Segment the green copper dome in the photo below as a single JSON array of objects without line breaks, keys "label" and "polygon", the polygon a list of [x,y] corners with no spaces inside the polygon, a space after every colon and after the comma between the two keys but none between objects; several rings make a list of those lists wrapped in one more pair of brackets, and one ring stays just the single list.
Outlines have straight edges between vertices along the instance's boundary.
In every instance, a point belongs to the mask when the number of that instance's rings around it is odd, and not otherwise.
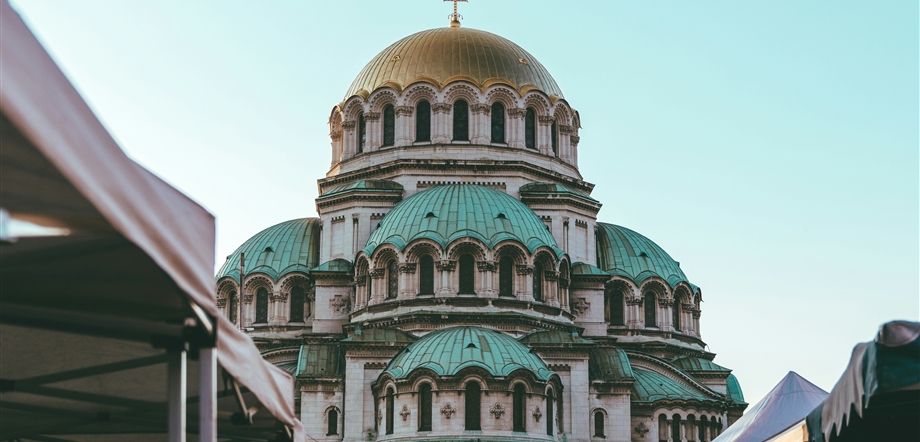
[{"label": "green copper dome", "polygon": [[415,239],[426,238],[432,240],[445,247],[456,239],[470,237],[478,239],[490,248],[505,240],[514,240],[524,245],[531,252],[542,246],[549,246],[559,256],[564,254],[542,221],[529,207],[506,193],[479,185],[460,184],[440,186],[417,193],[400,203],[383,218],[378,227],[371,235],[364,250],[369,256],[380,245],[388,243],[402,250]]},{"label": "green copper dome", "polygon": [[319,234],[322,222],[317,218],[302,218],[283,222],[263,230],[248,240],[229,256],[217,275],[217,279],[229,276],[239,278],[239,262],[240,252],[245,254],[245,271],[246,275],[258,272],[264,273],[277,280],[286,274],[296,271],[308,273],[310,269],[318,265],[319,249]]},{"label": "green copper dome", "polygon": [[470,326],[463,326],[444,329],[430,333],[411,344],[394,357],[384,372],[396,379],[404,379],[415,370],[421,368],[431,370],[439,376],[453,376],[466,367],[477,367],[485,370],[495,377],[504,377],[519,369],[529,370],[536,378],[546,381],[553,373],[539,357],[530,352],[529,348],[512,337],[496,331]]},{"label": "green copper dome", "polygon": [[646,237],[634,231],[620,226],[597,222],[597,259],[599,268],[611,274],[629,278],[638,284],[651,277],[659,277],[668,282],[672,288],[680,282],[690,282],[680,268],[679,263],[671,258],[662,248]]}]

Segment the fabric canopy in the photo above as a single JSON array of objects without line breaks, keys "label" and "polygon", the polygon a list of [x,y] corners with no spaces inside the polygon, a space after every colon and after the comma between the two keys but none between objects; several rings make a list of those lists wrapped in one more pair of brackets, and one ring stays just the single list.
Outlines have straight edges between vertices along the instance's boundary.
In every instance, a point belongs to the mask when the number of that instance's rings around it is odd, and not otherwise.
[{"label": "fabric canopy", "polygon": [[772,438],[784,432],[802,421],[806,415],[826,398],[828,393],[811,383],[794,372],[790,371],[766,396],[753,406],[739,419],[714,440],[714,442],[762,442]]},{"label": "fabric canopy", "polygon": [[[294,413],[292,377],[263,360],[252,341],[218,313],[214,293],[214,217],[190,199],[128,158],[122,151],[9,4],[3,0],[0,5],[0,134],[3,138],[0,165],[0,204],[12,218],[59,230],[60,236],[24,237],[0,248],[0,297],[4,339],[2,376],[4,380],[0,405],[9,409],[11,390],[19,394],[38,385],[22,381],[23,377],[46,372],[50,368],[99,374],[106,370],[85,367],[92,362],[82,354],[112,353],[105,360],[119,361],[119,351],[154,364],[156,356],[148,352],[173,345],[172,338],[212,347],[216,343],[218,361],[270,414],[295,431],[295,440],[302,440],[302,428]],[[112,344],[112,339],[146,343],[146,351]],[[146,378],[137,378],[125,395],[147,389]],[[10,433],[2,426],[3,439]]]},{"label": "fabric canopy", "polygon": [[807,417],[807,427],[810,441],[821,442],[875,439],[880,440],[920,440],[920,345],[920,322],[892,321],[881,326],[874,341],[857,344],[854,348],[847,368],[824,402],[814,409]]}]

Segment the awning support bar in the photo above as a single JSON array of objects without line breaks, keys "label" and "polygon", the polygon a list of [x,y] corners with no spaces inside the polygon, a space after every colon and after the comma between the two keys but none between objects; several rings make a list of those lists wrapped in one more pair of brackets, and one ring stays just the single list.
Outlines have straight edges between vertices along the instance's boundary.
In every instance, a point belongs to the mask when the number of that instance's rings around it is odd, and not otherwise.
[{"label": "awning support bar", "polygon": [[186,442],[186,406],[187,384],[187,352],[183,349],[179,351],[174,351],[169,353],[168,369],[168,385],[167,389],[168,401],[168,416],[169,442]]}]

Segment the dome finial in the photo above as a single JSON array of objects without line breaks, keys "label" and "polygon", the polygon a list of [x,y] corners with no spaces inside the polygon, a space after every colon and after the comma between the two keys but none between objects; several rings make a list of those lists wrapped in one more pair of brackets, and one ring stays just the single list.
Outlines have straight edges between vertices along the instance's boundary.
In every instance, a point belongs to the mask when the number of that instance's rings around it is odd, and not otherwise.
[{"label": "dome finial", "polygon": [[453,14],[449,15],[450,23],[450,27],[460,27],[460,21],[463,17],[458,13],[458,9],[457,2],[466,2],[469,0],[444,0],[445,2],[449,1],[453,1]]}]

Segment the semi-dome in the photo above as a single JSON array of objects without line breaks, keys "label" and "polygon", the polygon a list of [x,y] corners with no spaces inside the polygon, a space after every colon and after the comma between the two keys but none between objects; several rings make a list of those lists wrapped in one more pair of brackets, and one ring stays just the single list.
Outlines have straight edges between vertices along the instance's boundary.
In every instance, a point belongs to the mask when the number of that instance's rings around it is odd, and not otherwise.
[{"label": "semi-dome", "polygon": [[504,83],[512,86],[522,93],[535,88],[549,95],[563,96],[560,88],[544,66],[520,46],[500,36],[484,31],[461,27],[446,27],[422,31],[399,40],[382,51],[364,67],[347,92],[346,99],[363,91],[369,93],[382,86],[389,85],[401,90],[418,81],[426,81],[440,88],[455,80],[467,80],[483,88],[496,83]]},{"label": "semi-dome", "polygon": [[424,238],[431,240],[444,247],[461,238],[476,238],[490,248],[505,240],[513,240],[522,244],[532,253],[542,246],[550,247],[559,257],[564,253],[558,246],[546,226],[532,210],[520,201],[505,193],[485,186],[465,184],[439,186],[417,193],[400,203],[385,216],[371,235],[363,251],[369,255],[381,244],[392,244],[401,251],[414,240]]},{"label": "semi-dome", "polygon": [[630,229],[616,225],[597,222],[597,257],[598,267],[614,275],[624,276],[639,284],[651,277],[658,277],[668,282],[672,288],[681,282],[690,283],[677,261],[673,259],[658,245],[646,237]]},{"label": "semi-dome", "polygon": [[536,378],[544,381],[548,379],[553,373],[541,359],[531,352],[529,348],[512,337],[496,331],[472,326],[463,326],[439,330],[428,334],[407,347],[394,357],[384,371],[395,379],[404,379],[417,369],[429,369],[439,376],[455,376],[460,370],[470,367],[485,369],[492,377],[504,377],[519,369],[524,369],[532,373]]},{"label": "semi-dome", "polygon": [[259,272],[264,273],[275,279],[295,271],[306,273],[312,268],[318,266],[319,252],[319,234],[322,222],[317,218],[299,218],[279,223],[256,234],[245,242],[229,256],[217,275],[218,279],[228,276],[239,277],[239,253],[245,253],[245,275]]}]

